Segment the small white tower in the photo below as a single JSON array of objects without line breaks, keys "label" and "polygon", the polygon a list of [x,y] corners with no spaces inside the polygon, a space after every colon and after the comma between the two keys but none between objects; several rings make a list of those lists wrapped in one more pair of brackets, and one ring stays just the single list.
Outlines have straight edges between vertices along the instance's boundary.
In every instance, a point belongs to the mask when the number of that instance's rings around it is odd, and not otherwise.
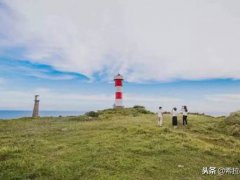
[{"label": "small white tower", "polygon": [[39,104],[40,100],[38,100],[39,95],[35,95],[34,106],[32,116],[34,118],[39,117]]}]

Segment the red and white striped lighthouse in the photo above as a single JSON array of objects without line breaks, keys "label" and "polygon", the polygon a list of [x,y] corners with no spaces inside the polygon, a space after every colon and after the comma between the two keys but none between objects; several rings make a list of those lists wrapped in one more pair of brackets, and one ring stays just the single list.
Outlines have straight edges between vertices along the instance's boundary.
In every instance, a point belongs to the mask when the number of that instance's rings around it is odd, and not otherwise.
[{"label": "red and white striped lighthouse", "polygon": [[116,91],[115,94],[115,101],[114,108],[123,108],[122,97],[123,99],[122,92],[122,88],[123,82],[122,84],[123,80],[124,80],[122,75],[119,74],[114,77]]}]

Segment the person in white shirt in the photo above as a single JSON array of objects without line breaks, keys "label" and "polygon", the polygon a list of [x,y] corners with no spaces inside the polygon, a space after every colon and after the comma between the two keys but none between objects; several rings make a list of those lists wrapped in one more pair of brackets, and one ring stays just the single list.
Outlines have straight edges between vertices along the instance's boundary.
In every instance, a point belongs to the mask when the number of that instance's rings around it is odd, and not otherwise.
[{"label": "person in white shirt", "polygon": [[161,127],[163,123],[163,114],[162,107],[159,107],[159,110],[157,114],[158,118],[158,125]]},{"label": "person in white shirt", "polygon": [[172,115],[172,124],[174,128],[177,128],[178,123],[177,118],[178,114],[177,109],[178,108],[174,107],[171,113]]},{"label": "person in white shirt", "polygon": [[187,126],[187,121],[188,111],[187,106],[183,106],[182,108],[183,120],[183,126]]}]

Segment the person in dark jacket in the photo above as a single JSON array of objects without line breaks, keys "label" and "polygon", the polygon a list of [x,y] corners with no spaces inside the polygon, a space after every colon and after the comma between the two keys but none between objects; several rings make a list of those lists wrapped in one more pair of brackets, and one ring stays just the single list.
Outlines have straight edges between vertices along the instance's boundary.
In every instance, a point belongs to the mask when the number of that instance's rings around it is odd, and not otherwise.
[{"label": "person in dark jacket", "polygon": [[177,109],[178,108],[174,107],[171,113],[172,115],[172,124],[174,128],[177,128],[178,123],[177,118],[178,114]]}]

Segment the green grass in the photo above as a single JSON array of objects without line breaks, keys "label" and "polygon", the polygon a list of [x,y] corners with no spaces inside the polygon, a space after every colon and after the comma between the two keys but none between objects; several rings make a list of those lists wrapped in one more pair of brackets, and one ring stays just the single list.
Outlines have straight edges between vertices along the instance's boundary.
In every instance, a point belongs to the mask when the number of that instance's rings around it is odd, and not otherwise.
[{"label": "green grass", "polygon": [[[217,118],[201,115],[189,115],[189,126],[185,128],[181,126],[177,129],[172,128],[169,114],[164,116],[164,127],[160,127],[156,126],[156,115],[153,114],[141,108],[131,108],[133,109],[113,110],[106,110],[77,117],[47,118],[14,120],[0,121],[0,179],[145,179],[235,179],[239,179],[240,175],[230,175],[218,176],[202,175],[202,168],[211,166],[218,167],[240,167],[240,139],[237,133],[232,135],[230,130],[235,123],[228,124],[229,122],[222,117]],[[178,167],[180,165],[185,167]]]}]

